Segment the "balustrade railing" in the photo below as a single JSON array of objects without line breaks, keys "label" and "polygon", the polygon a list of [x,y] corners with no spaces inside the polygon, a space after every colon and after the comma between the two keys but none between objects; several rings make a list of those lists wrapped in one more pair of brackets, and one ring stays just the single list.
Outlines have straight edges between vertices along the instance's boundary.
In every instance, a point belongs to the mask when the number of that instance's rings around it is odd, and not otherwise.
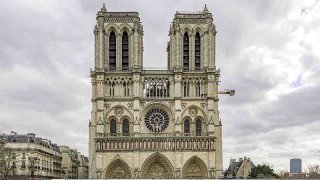
[{"label": "balustrade railing", "polygon": [[177,137],[215,137],[208,133],[204,132],[200,133],[98,133],[96,134],[96,138],[119,138],[123,137],[126,138],[130,137],[131,138],[148,137],[172,137],[170,138]]},{"label": "balustrade railing", "polygon": [[115,151],[119,150],[126,151],[138,150],[147,151],[158,151],[187,150],[194,150],[201,151],[214,150],[214,146],[215,136],[211,135],[210,137],[208,133],[186,133],[188,134],[180,133],[138,133],[140,134],[128,133],[123,134],[121,133],[101,133],[97,134],[95,142],[96,142],[96,151]]},{"label": "balustrade railing", "polygon": [[177,151],[190,150],[201,151],[214,150],[214,143],[215,139],[212,137],[197,138],[187,137],[182,138],[150,138],[128,139],[96,139],[96,150],[99,151],[119,151],[117,150],[126,151],[138,150],[143,151],[172,151],[179,150]]}]

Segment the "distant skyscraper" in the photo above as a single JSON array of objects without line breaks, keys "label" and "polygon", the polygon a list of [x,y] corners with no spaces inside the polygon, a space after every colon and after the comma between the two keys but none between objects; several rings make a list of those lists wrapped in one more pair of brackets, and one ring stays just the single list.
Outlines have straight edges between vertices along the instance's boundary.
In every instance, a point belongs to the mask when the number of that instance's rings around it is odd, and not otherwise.
[{"label": "distant skyscraper", "polygon": [[295,173],[293,174],[300,173],[302,172],[302,160],[299,158],[293,158],[295,159],[290,159],[290,173]]}]

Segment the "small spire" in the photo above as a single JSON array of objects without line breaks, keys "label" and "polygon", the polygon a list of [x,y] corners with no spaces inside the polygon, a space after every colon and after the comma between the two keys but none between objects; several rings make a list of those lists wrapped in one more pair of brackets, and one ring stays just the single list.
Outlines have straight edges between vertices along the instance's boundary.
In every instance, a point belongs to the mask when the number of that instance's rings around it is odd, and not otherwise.
[{"label": "small spire", "polygon": [[205,6],[203,12],[209,12],[207,7],[205,3]]},{"label": "small spire", "polygon": [[107,10],[105,6],[105,3],[103,3],[103,5],[101,9],[102,12],[106,12]]}]

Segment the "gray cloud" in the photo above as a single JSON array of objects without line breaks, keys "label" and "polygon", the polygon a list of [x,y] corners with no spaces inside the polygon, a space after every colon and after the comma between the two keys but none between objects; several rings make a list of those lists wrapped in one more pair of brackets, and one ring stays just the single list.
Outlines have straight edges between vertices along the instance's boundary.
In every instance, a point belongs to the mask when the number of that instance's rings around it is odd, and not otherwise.
[{"label": "gray cloud", "polygon": [[[221,88],[235,88],[237,92],[235,97],[220,96],[220,115],[223,125],[224,166],[226,169],[230,157],[250,156],[256,163],[268,162],[278,169],[288,169],[289,158],[301,157],[306,165],[315,162],[317,148],[314,144],[319,143],[319,99],[316,93],[320,90],[319,81],[319,55],[317,41],[320,23],[318,14],[319,3],[292,1],[208,1],[185,0],[143,1],[120,0],[122,1],[107,1],[107,11],[138,11],[144,28],[144,66],[166,67],[166,43],[169,39],[167,31],[176,11],[198,11],[203,9],[205,3],[213,14],[217,29],[217,67],[221,68]],[[97,12],[101,7],[103,1],[13,1],[5,0],[0,7],[0,56],[0,76],[0,131],[7,133],[12,130],[22,133],[33,132],[60,144],[66,144],[87,154],[88,129],[91,107],[91,87],[88,69],[93,67],[93,29]]]}]

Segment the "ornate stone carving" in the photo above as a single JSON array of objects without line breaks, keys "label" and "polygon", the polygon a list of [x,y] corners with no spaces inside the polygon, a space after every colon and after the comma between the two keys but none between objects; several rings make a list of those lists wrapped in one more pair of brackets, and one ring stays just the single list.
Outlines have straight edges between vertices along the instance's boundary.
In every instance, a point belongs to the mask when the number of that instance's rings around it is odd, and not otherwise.
[{"label": "ornate stone carving", "polygon": [[169,105],[173,110],[174,108],[175,103],[173,101],[172,100],[170,103],[169,101]]},{"label": "ornate stone carving", "polygon": [[187,104],[188,103],[181,103],[181,106],[184,110],[186,108]]},{"label": "ornate stone carving", "polygon": [[104,103],[104,105],[106,108],[107,111],[111,106],[111,104],[109,103]]},{"label": "ornate stone carving", "polygon": [[132,109],[133,107],[133,103],[128,103],[127,105],[129,109]]},{"label": "ornate stone carving", "polygon": [[114,113],[117,117],[121,117],[123,115],[124,111],[122,107],[117,107],[114,109]]},{"label": "ornate stone carving", "polygon": [[106,171],[106,175],[105,175],[107,179],[128,179],[132,178],[131,171],[130,172],[130,167],[123,161],[119,159],[113,161],[108,167]]},{"label": "ornate stone carving", "polygon": [[140,106],[143,108],[145,106],[145,102],[140,102]]},{"label": "ornate stone carving", "polygon": [[206,106],[206,103],[200,103],[200,106],[203,110]]},{"label": "ornate stone carving", "polygon": [[168,126],[169,124],[169,116],[167,112],[161,108],[153,108],[148,111],[145,116],[145,123],[147,128],[151,131],[157,133],[164,131]]},{"label": "ornate stone carving", "polygon": [[154,178],[161,179],[159,178],[164,179],[162,178],[169,179],[173,179],[174,177],[174,171],[170,162],[167,158],[159,153],[156,153],[152,155],[143,163],[141,170],[141,178],[148,179],[156,179]]},{"label": "ornate stone carving", "polygon": [[197,116],[198,112],[197,108],[193,107],[192,107],[190,108],[189,108],[188,112],[191,117],[193,117]]}]

